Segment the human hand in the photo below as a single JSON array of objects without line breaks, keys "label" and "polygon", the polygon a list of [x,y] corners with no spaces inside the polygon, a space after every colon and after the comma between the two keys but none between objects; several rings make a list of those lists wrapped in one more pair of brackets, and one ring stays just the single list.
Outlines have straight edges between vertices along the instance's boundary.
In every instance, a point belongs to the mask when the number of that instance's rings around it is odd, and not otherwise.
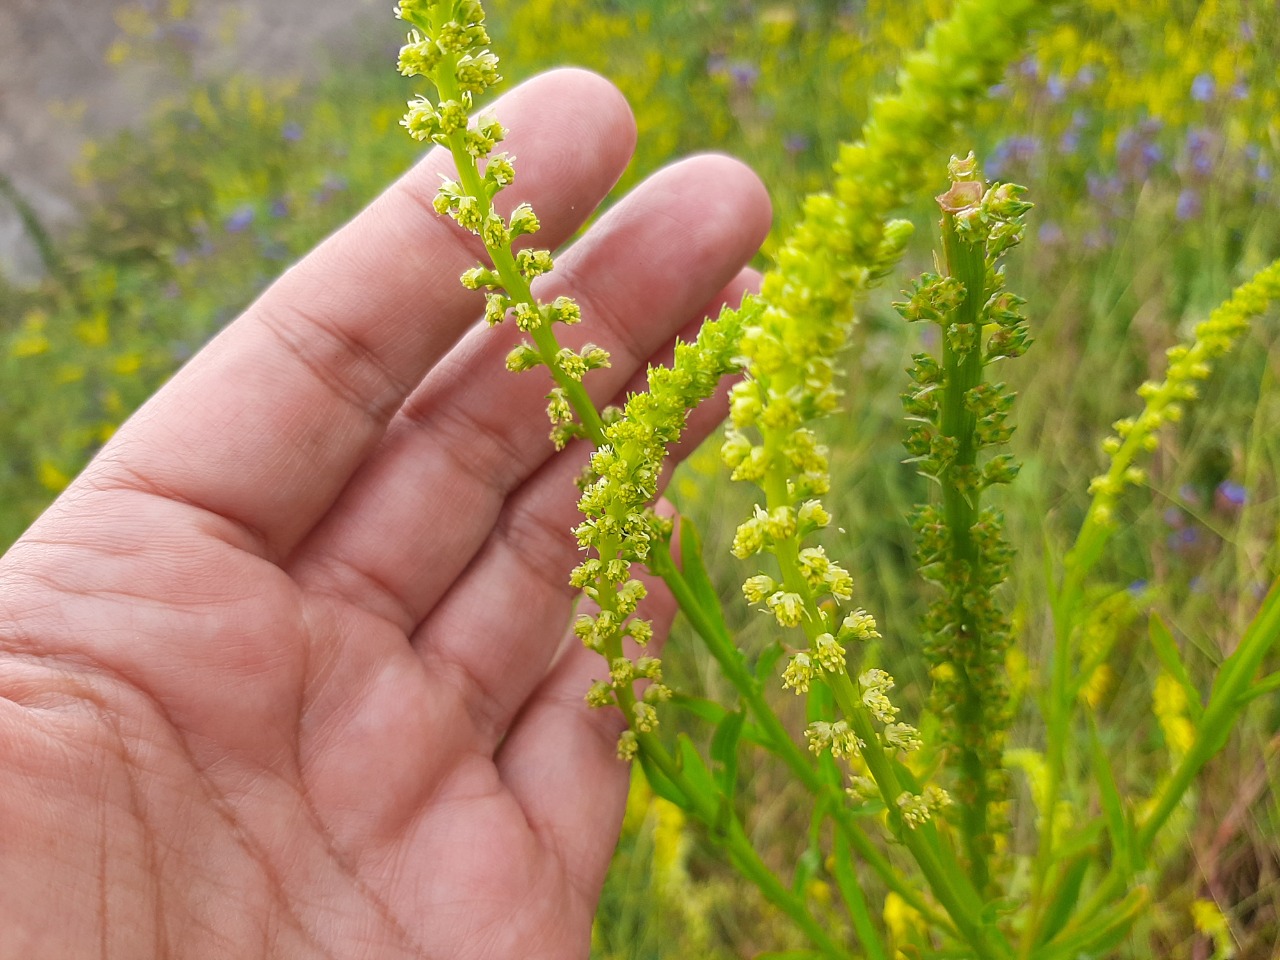
[{"label": "human hand", "polygon": [[[478,242],[432,212],[431,200],[448,159],[437,151],[275,285],[126,424],[89,467],[0,563],[0,957],[547,957],[586,956],[591,919],[621,818],[629,769],[613,756],[621,716],[582,704],[599,658],[565,637],[574,599],[565,579],[576,559],[574,479],[587,454],[579,444],[555,455],[546,437],[542,377],[502,369],[517,331],[476,329],[481,302],[456,280],[479,256]],[[736,302],[752,280],[743,267],[768,229],[768,202],[753,175],[726,158],[699,157],[659,173],[611,211],[558,260],[541,293],[572,288],[587,321],[565,333],[605,345],[615,364],[587,380],[599,404],[637,385],[644,366],[723,301]],[[532,202],[543,223],[538,245],[563,243],[585,219],[627,164],[635,131],[618,92],[593,75],[563,70],[531,81],[495,104],[521,177],[499,200]],[[672,618],[672,601],[654,588],[645,611],[659,629]],[[706,434],[717,414],[703,411],[692,419],[691,438]]]}]

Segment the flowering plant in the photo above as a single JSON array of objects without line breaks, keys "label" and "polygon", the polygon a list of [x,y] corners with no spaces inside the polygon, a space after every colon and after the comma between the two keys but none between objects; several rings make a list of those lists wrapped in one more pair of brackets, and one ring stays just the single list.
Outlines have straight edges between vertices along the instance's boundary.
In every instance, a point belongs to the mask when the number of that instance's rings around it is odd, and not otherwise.
[{"label": "flowering plant", "polygon": [[[546,369],[552,443],[585,440],[593,449],[580,482],[582,521],[573,532],[585,555],[569,580],[586,598],[572,631],[603,658],[601,677],[584,693],[591,708],[619,709],[629,722],[616,747],[621,761],[638,760],[654,792],[703,825],[708,838],[809,941],[795,956],[967,956],[1048,960],[1104,955],[1124,939],[1152,898],[1157,841],[1251,699],[1278,685],[1255,677],[1280,633],[1280,591],[1272,590],[1203,697],[1168,631],[1150,621],[1173,739],[1168,768],[1150,796],[1125,796],[1116,780],[1111,745],[1099,734],[1093,686],[1109,652],[1092,634],[1104,605],[1091,578],[1118,525],[1116,503],[1125,488],[1145,479],[1137,459],[1157,446],[1159,427],[1177,418],[1217,361],[1280,292],[1280,263],[1264,269],[1168,354],[1167,377],[1141,387],[1142,413],[1118,422],[1073,548],[1050,558],[1052,646],[1045,682],[1034,696],[1044,732],[1041,745],[1010,746],[1011,726],[1027,690],[1012,691],[1008,663],[1031,629],[1013,620],[999,590],[1014,559],[992,489],[1016,480],[1020,466],[1007,451],[1015,395],[987,375],[1031,346],[1024,300],[1006,288],[1002,258],[1022,240],[1029,205],[1020,186],[987,181],[973,156],[952,159],[939,203],[941,244],[936,271],[918,277],[895,306],[905,321],[933,326],[937,351],[914,354],[905,403],[908,459],[937,492],[912,515],[918,570],[936,594],[920,630],[932,686],[917,718],[892,701],[896,680],[879,660],[880,624],[858,600],[854,575],[818,541],[834,521],[822,499],[831,490],[830,456],[815,425],[840,408],[839,365],[862,294],[892,272],[912,237],[911,223],[889,217],[929,180],[937,148],[992,87],[1052,6],[1025,0],[961,0],[902,69],[898,92],[875,103],[857,141],[842,146],[831,192],[813,194],[756,293],[710,321],[619,408],[596,408],[582,382],[611,359],[601,346],[563,347],[556,329],[585,319],[572,298],[538,299],[534,281],[554,269],[553,253],[524,243],[540,230],[536,212],[523,202],[504,218],[493,200],[517,178],[514,159],[499,150],[506,131],[495,117],[470,118],[477,99],[500,78],[480,0],[400,0],[397,13],[411,29],[398,61],[401,73],[428,79],[435,92],[412,100],[402,124],[413,137],[448,149],[458,174],[441,185],[434,208],[480,239],[486,259],[461,276],[466,288],[484,292],[486,321],[514,323],[526,336],[505,361],[514,373]],[[735,373],[721,455],[732,479],[756,487],[756,501],[733,535],[732,554],[752,565],[741,594],[776,624],[776,638],[753,663],[737,647],[692,524],[677,524],[655,510],[667,449],[683,435],[689,413]],[[835,884],[850,928],[846,936],[798,885],[785,882],[753,842],[739,800],[739,756],[749,746],[774,756],[811,798],[823,869]],[[674,694],[652,649],[643,570],[664,583],[733,690],[733,703],[698,701]],[[705,751],[683,734],[672,744],[658,729],[671,708],[683,708],[713,727]],[[1012,771],[1024,770],[1037,814],[1033,831],[1014,832]],[[771,692],[776,683],[805,698],[807,723],[801,738]],[[877,922],[893,902],[910,923]],[[1217,929],[1209,903],[1196,923]]]}]

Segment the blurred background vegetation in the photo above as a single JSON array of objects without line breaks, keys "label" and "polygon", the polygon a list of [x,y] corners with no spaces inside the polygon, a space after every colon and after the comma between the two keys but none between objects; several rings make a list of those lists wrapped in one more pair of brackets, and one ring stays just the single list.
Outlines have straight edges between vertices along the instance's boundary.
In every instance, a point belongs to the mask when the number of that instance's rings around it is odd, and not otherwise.
[{"label": "blurred background vegetation", "polygon": [[[1015,443],[1025,473],[1003,500],[1021,560],[1009,591],[1027,641],[1010,668],[1025,688],[1044,660],[1047,561],[1074,532],[1108,424],[1136,409],[1133,388],[1163,367],[1163,352],[1239,283],[1280,253],[1280,10],[1260,0],[1086,0],[1049,25],[954,142],[938,144],[936,181],[942,189],[947,156],[974,148],[991,176],[1025,183],[1037,205],[1026,247],[1012,258],[1010,287],[1028,297],[1037,346],[1006,374],[1021,394]],[[139,403],[283,269],[357,210],[415,159],[416,146],[396,126],[413,86],[392,68],[400,27],[390,14],[317,80],[255,80],[234,72],[236,30],[193,32],[199,2],[123,5],[106,59],[160,71],[169,91],[145,125],[89,143],[77,174],[90,197],[76,225],[48,236],[7,180],[0,201],[25,211],[46,270],[40,283],[0,282],[0,549],[10,544]],[[773,189],[777,237],[793,219],[803,193],[822,187],[837,148],[949,0],[488,0],[492,32],[510,82],[556,64],[573,63],[603,72],[624,90],[637,114],[641,145],[619,191],[681,153],[714,148],[745,157]],[[1143,614],[1158,609],[1205,676],[1227,652],[1279,571],[1280,353],[1270,317],[1216,373],[1191,417],[1166,437],[1146,488],[1132,496],[1095,629],[1112,651],[1094,690],[1111,736],[1137,745],[1121,781],[1144,795],[1170,742],[1177,706],[1155,699]],[[1280,949],[1279,705],[1264,697],[1213,768],[1178,841],[1163,852],[1158,905],[1143,918],[1122,956],[1209,956],[1274,957]],[[856,572],[861,600],[880,620],[908,710],[923,678],[913,639],[925,601],[913,578],[905,513],[928,493],[902,458],[900,393],[915,335],[886,305],[907,273],[867,305],[848,363],[848,412],[825,425],[838,487],[830,501],[840,531],[829,548]],[[735,957],[778,946],[782,923],[684,830],[679,811],[636,786],[595,934],[597,957]],[[743,574],[726,550],[746,494],[726,487],[713,448],[693,457],[672,488],[683,511],[699,523],[727,600]],[[831,899],[780,770],[752,769],[752,831],[775,865],[803,864],[795,879],[820,904]],[[717,688],[715,673],[677,631],[668,661],[680,689],[701,695]],[[920,225],[909,271],[927,267],[934,235],[926,197],[909,214]],[[1229,936],[1215,938],[1190,905],[1215,901],[1227,917]],[[891,898],[883,916],[890,930],[910,927],[910,914]],[[764,643],[760,622],[739,614],[744,646]],[[225,74],[192,67],[219,47]]]}]

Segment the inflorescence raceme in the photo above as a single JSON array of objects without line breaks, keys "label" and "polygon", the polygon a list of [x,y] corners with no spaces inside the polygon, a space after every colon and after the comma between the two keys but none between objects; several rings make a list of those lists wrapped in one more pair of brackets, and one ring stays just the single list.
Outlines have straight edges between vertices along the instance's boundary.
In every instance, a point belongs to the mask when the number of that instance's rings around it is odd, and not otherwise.
[{"label": "inflorescence raceme", "polygon": [[1273,300],[1280,298],[1280,261],[1269,265],[1240,287],[1205,320],[1197,325],[1189,342],[1170,347],[1167,353],[1168,364],[1164,380],[1143,382],[1137,393],[1146,402],[1143,411],[1135,417],[1118,420],[1113,426],[1115,433],[1103,441],[1103,451],[1109,459],[1108,471],[1093,478],[1089,490],[1093,497],[1089,518],[1091,523],[1108,527],[1114,524],[1114,504],[1126,487],[1145,483],[1145,471],[1133,463],[1139,453],[1148,453],[1157,447],[1159,429],[1165,424],[1180,421],[1186,404],[1199,397],[1198,383],[1210,375],[1213,364],[1231,350],[1249,327],[1251,320],[1264,312]]},{"label": "inflorescence raceme", "polygon": [[505,365],[516,373],[545,365],[556,383],[547,397],[552,439],[559,449],[574,437],[587,436],[599,442],[603,422],[580,385],[587,372],[610,365],[608,352],[590,343],[576,351],[559,345],[552,330],[555,324],[573,325],[581,320],[580,308],[572,299],[562,296],[544,304],[532,294],[532,281],[554,269],[550,250],[512,247],[514,241],[539,231],[539,220],[529,204],[519,204],[506,219],[494,208],[494,197],[515,180],[514,157],[494,150],[507,133],[496,118],[484,117],[474,124],[469,120],[476,99],[501,80],[497,57],[490,51],[484,11],[479,0],[401,0],[396,14],[413,27],[398,57],[402,75],[426,77],[435,87],[435,99],[421,95],[410,101],[401,123],[414,139],[444,146],[452,153],[459,179],[445,179],[434,200],[435,209],[481,239],[491,261],[468,270],[460,278],[468,289],[486,291],[485,319],[494,326],[510,318],[529,338],[510,352]]},{"label": "inflorescence raceme", "polygon": [[910,426],[905,444],[912,463],[942,491],[936,502],[920,507],[913,518],[917,563],[923,577],[941,589],[925,618],[926,653],[933,682],[931,709],[941,719],[972,873],[981,888],[989,879],[988,861],[996,849],[994,824],[1001,816],[1008,796],[1003,764],[1004,737],[1011,723],[1004,662],[1013,638],[1009,621],[994,593],[1006,577],[1012,557],[999,511],[980,503],[985,489],[1014,479],[1020,467],[1011,454],[993,452],[1008,442],[1014,430],[1007,420],[1016,398],[1003,384],[985,381],[986,370],[994,363],[1022,355],[1031,343],[1021,298],[1006,290],[1001,257],[1023,239],[1023,216],[1030,208],[1019,185],[986,183],[972,155],[949,164],[950,188],[939,199],[946,275],[923,274],[894,306],[907,322],[931,322],[939,327],[940,356],[918,353],[909,372],[914,385],[902,398]]},{"label": "inflorescence raceme", "polygon": [[[587,437],[596,448],[583,479],[580,508],[585,518],[574,533],[588,557],[574,569],[570,582],[598,607],[598,613],[579,615],[573,630],[586,646],[601,653],[609,664],[609,680],[595,682],[586,698],[592,706],[619,705],[632,723],[619,742],[618,755],[629,760],[637,751],[637,733],[651,732],[659,722],[653,705],[671,696],[661,681],[661,663],[652,656],[627,657],[622,645],[628,640],[643,648],[652,635],[652,623],[635,615],[646,588],[631,576],[631,564],[647,562],[652,548],[667,550],[673,528],[652,510],[667,446],[681,437],[689,410],[710,396],[725,375],[736,370],[743,316],[735,310],[705,324],[694,343],[677,343],[673,366],[650,368],[647,391],[633,395],[622,410],[597,411],[581,385],[586,374],[610,364],[608,351],[589,343],[576,351],[559,346],[552,327],[581,321],[579,305],[566,296],[543,304],[532,294],[532,281],[554,268],[550,250],[512,248],[513,241],[538,231],[538,218],[528,204],[519,204],[505,220],[493,207],[494,196],[516,179],[512,156],[494,151],[506,132],[495,118],[482,118],[472,126],[468,119],[476,98],[499,80],[496,57],[489,51],[484,12],[478,0],[401,0],[396,14],[414,27],[398,58],[401,74],[427,77],[436,86],[437,100],[420,96],[409,102],[402,124],[414,138],[448,147],[458,168],[458,180],[445,179],[435,200],[435,209],[482,239],[491,262],[468,269],[460,278],[466,288],[486,291],[485,319],[493,326],[511,319],[529,338],[509,352],[505,366],[515,373],[546,366],[556,382],[547,397],[553,440],[559,449],[574,437]],[[637,697],[634,684],[644,682],[644,692]]]}]

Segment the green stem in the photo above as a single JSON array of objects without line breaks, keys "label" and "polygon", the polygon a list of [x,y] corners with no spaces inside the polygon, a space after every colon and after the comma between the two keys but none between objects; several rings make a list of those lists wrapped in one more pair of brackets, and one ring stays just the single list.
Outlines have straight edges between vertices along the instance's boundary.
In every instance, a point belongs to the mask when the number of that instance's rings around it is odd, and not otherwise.
[{"label": "green stem", "polygon": [[943,217],[943,239],[948,271],[965,286],[966,297],[949,321],[974,332],[966,353],[957,353],[944,326],[942,333],[945,385],[941,414],[941,432],[958,443],[955,459],[942,472],[943,507],[951,542],[951,560],[967,573],[965,582],[950,586],[951,624],[955,630],[953,663],[961,682],[961,695],[955,709],[960,733],[957,791],[961,808],[959,820],[972,882],[977,889],[986,890],[990,882],[988,855],[990,844],[988,812],[991,801],[985,757],[979,747],[984,737],[992,736],[987,709],[991,689],[974,674],[983,667],[988,640],[964,599],[967,592],[978,587],[981,559],[971,531],[979,515],[979,492],[954,483],[956,476],[972,476],[977,463],[976,416],[965,401],[968,392],[983,382],[981,313],[985,300],[985,252],[981,245],[966,243],[959,237],[952,214]]},{"label": "green stem", "polygon": [[[1057,807],[1065,774],[1065,753],[1075,700],[1070,683],[1074,659],[1071,646],[1083,607],[1085,581],[1100,559],[1116,525],[1113,510],[1116,498],[1126,485],[1128,472],[1138,455],[1146,449],[1155,430],[1167,420],[1170,405],[1186,401],[1187,378],[1205,376],[1211,363],[1230,349],[1251,318],[1260,314],[1280,293],[1280,261],[1275,261],[1242,285],[1201,324],[1180,358],[1171,357],[1164,382],[1139,392],[1145,399],[1143,411],[1131,421],[1111,459],[1106,474],[1094,480],[1089,510],[1074,543],[1066,556],[1060,586],[1053,599],[1054,647],[1049,688],[1045,827],[1033,869],[1031,908],[1035,921],[1028,925],[1023,954],[1028,952],[1044,919],[1046,879],[1055,859],[1053,846]],[[1190,753],[1158,796],[1156,809],[1142,830],[1147,846],[1180,800],[1202,762]],[[1114,867],[1094,897],[1094,908],[1099,910],[1116,891],[1120,875]],[[1233,655],[1215,683],[1215,692],[1237,684],[1233,670],[1241,670],[1245,661]],[[1230,725],[1212,731],[1205,727],[1203,714],[1199,731],[1224,736]],[[1243,642],[1237,652],[1254,650]]]},{"label": "green stem", "polygon": [[[722,825],[723,796],[719,802],[701,793],[683,775],[674,761],[653,735],[637,731],[637,741],[662,772],[689,800],[697,817],[707,826],[741,872],[756,885],[770,902],[784,911],[822,951],[835,958],[849,957],[814,919],[803,900],[781,883],[760,858],[734,815],[725,829]],[[578,415],[594,447],[606,443],[602,418],[580,382],[564,375],[553,361],[560,347],[551,329],[544,326],[531,332],[536,349]],[[475,158],[468,153],[462,132],[449,137],[449,148],[465,193],[475,198],[482,219],[490,214],[492,206]],[[514,301],[538,306],[526,278],[519,272],[510,246],[485,246],[507,295]],[[452,58],[446,58],[436,73],[437,86],[443,100],[458,98]],[[630,685],[621,684],[616,693],[618,705],[629,723],[634,723],[635,694]],[[623,656],[620,634],[606,642],[605,657],[610,661]],[[602,610],[616,611],[616,592],[601,591],[598,602]],[[611,559],[602,552],[601,560]]]},{"label": "green stem", "polygon": [[[1046,895],[1050,873],[1055,862],[1055,838],[1057,830],[1057,812],[1066,771],[1066,746],[1070,739],[1070,729],[1075,699],[1071,691],[1073,655],[1072,643],[1083,596],[1083,572],[1080,567],[1069,565],[1061,588],[1053,599],[1053,644],[1046,709],[1046,778],[1044,807],[1042,813],[1043,826],[1039,834],[1039,845],[1033,862],[1029,911],[1032,919],[1027,925],[1021,946],[1021,954],[1026,957],[1041,935],[1051,901]],[[1085,530],[1090,526],[1086,518]]]}]

